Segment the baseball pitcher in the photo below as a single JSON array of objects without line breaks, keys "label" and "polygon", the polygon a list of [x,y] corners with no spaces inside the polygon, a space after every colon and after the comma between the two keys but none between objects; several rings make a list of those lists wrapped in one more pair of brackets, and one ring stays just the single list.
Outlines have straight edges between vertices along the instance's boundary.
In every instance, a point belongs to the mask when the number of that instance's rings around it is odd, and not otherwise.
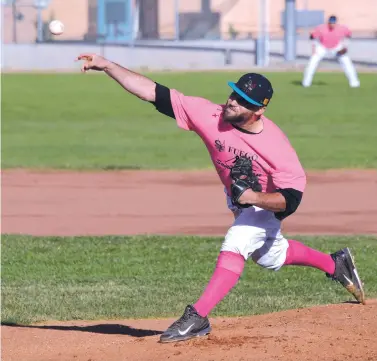
[{"label": "baseball pitcher", "polygon": [[330,16],[327,24],[323,24],[315,28],[310,37],[313,43],[312,46],[312,55],[308,64],[305,70],[302,84],[305,88],[311,86],[314,74],[321,60],[327,55],[337,58],[348,79],[350,87],[359,87],[360,83],[354,66],[348,54],[348,45],[351,35],[351,31],[345,26],[337,24],[337,20],[336,16]]},{"label": "baseball pitcher", "polygon": [[282,267],[292,265],[313,267],[323,272],[328,277],[337,281],[361,303],[364,303],[364,292],[350,250],[345,248],[331,254],[326,254],[311,248],[295,240],[287,240],[281,232],[281,221],[295,212],[301,201],[306,184],[306,176],[295,151],[283,131],[272,121],[264,115],[273,95],[273,89],[269,80],[260,74],[250,73],[243,75],[236,83],[228,82],[231,92],[225,104],[216,104],[204,98],[184,95],[180,91],[169,88],[150,79],[94,54],[83,54],[76,59],[83,60],[82,71],[94,70],[103,71],[117,82],[127,91],[154,106],[156,110],[175,120],[178,127],[184,130],[194,132],[202,139],[208,150],[215,168],[223,184],[228,207],[234,212],[235,219],[224,238],[213,275],[199,299],[185,308],[183,315],[168,328],[160,337],[160,342],[176,342],[210,334],[211,328],[208,316],[213,309],[231,290],[237,283],[243,271],[245,262],[250,259],[262,267],[277,271]]}]

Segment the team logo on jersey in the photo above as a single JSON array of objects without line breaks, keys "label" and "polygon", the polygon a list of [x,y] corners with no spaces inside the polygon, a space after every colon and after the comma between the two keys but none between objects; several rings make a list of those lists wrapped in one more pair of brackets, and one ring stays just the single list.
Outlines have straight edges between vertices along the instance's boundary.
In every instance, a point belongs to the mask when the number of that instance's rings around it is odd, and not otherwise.
[{"label": "team logo on jersey", "polygon": [[[238,158],[238,156],[234,156],[236,157],[233,157],[224,161],[222,161],[218,159],[216,160],[216,164],[220,165],[222,169],[220,169],[218,170],[219,174],[220,174],[227,170],[231,170],[233,168],[234,164],[234,163]],[[252,169],[254,173],[257,177],[260,177],[262,174],[256,171],[258,170],[254,167],[254,164],[256,163],[252,162]],[[257,155],[255,155],[251,157],[247,157],[252,161],[254,161],[258,158]]]},{"label": "team logo on jersey", "polygon": [[229,159],[224,161],[224,162],[218,159],[217,159],[216,163],[221,166],[221,167],[225,169],[223,170],[227,169],[231,170],[234,163],[234,162],[237,158],[238,157],[233,157]]},{"label": "team logo on jersey", "polygon": [[[219,174],[223,173],[223,172],[232,168],[234,162],[237,157],[245,157],[253,161],[257,161],[259,156],[255,153],[250,152],[246,152],[231,145],[225,145],[225,141],[226,140],[222,141],[218,139],[214,141],[215,146],[219,152],[225,152],[230,154],[230,159],[224,160],[216,159],[215,163],[221,167],[217,167]],[[255,175],[260,176],[260,173]]]},{"label": "team logo on jersey", "polygon": [[228,146],[227,148],[227,152],[234,154],[236,156],[240,157],[244,157],[248,158],[253,161],[258,159],[258,155],[254,153],[254,154],[247,152],[244,151],[234,147],[235,146]]},{"label": "team logo on jersey", "polygon": [[218,151],[221,152],[225,151],[225,139],[222,143],[218,138],[216,141],[215,139],[215,146]]}]

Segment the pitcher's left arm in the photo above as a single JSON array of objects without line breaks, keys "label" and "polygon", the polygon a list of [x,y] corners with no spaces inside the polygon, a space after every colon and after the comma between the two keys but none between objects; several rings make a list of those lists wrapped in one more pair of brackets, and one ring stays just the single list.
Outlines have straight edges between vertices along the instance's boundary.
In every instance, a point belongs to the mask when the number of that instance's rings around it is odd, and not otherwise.
[{"label": "pitcher's left arm", "polygon": [[231,187],[232,198],[232,202],[242,208],[256,206],[275,213],[276,218],[281,220],[287,217],[296,211],[302,199],[303,192],[306,184],[306,175],[293,148],[287,146],[286,142],[283,160],[289,163],[282,163],[279,167],[274,169],[271,175],[275,190],[271,192],[262,192],[262,188],[258,181],[258,179],[253,172],[250,159],[238,159],[231,171],[231,176],[233,180]]},{"label": "pitcher's left arm", "polygon": [[302,199],[303,192],[293,188],[280,189],[273,193],[269,193],[255,192],[249,188],[241,195],[238,201],[241,205],[252,205],[274,212],[278,219],[283,219],[294,213],[297,209]]}]

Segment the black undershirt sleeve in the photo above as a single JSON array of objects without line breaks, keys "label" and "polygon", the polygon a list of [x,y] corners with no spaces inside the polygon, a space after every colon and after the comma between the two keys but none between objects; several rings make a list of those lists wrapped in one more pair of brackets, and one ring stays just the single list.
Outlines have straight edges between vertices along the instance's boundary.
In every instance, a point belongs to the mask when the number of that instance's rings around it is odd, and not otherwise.
[{"label": "black undershirt sleeve", "polygon": [[286,201],[286,209],[282,212],[277,212],[275,213],[275,217],[280,220],[282,220],[292,214],[296,211],[302,199],[303,192],[302,194],[302,192],[292,188],[287,188],[285,189],[280,189],[276,191],[280,193],[284,196],[284,197]]},{"label": "black undershirt sleeve", "polygon": [[155,89],[156,98],[154,102],[150,102],[155,106],[156,110],[163,114],[172,118],[175,119],[175,117],[171,101],[170,90],[169,88],[158,83],[156,83],[156,91]]}]

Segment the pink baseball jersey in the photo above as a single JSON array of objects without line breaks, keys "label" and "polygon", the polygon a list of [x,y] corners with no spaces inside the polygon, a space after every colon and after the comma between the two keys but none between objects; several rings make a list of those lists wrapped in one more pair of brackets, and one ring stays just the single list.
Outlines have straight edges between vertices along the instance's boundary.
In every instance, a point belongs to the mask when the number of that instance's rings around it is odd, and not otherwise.
[{"label": "pink baseball jersey", "polygon": [[213,163],[221,180],[229,194],[232,181],[230,171],[236,156],[245,156],[253,160],[253,170],[258,176],[264,192],[272,192],[277,189],[292,188],[303,192],[306,184],[306,176],[295,151],[286,136],[279,127],[266,117],[262,117],[264,127],[262,132],[255,134],[245,133],[235,128],[230,124],[223,121],[222,116],[224,105],[215,104],[206,99],[198,97],[186,96],[172,88],[171,93],[171,101],[177,124],[181,129],[193,131],[199,135],[205,144],[210,154]]},{"label": "pink baseball jersey", "polygon": [[345,26],[336,24],[334,28],[330,30],[327,24],[322,24],[315,28],[311,34],[313,38],[318,39],[321,44],[326,48],[330,49],[334,48],[346,37],[351,37],[351,31]]}]

